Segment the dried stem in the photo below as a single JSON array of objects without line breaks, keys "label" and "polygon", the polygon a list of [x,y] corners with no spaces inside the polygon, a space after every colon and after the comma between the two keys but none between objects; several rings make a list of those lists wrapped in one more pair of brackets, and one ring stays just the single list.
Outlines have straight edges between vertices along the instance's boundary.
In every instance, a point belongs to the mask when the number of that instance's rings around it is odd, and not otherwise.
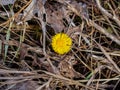
[{"label": "dried stem", "polygon": [[120,40],[116,37],[108,32],[106,31],[108,30],[106,30],[97,24],[93,21],[91,20],[89,20],[89,23],[98,30],[104,34],[109,38],[115,42],[119,45],[120,45]]},{"label": "dried stem", "polygon": [[115,67],[118,72],[119,73],[120,73],[120,69],[117,65],[111,58],[110,56],[99,43],[96,42],[96,43],[104,54],[107,58],[109,61],[110,63],[111,61],[111,64]]},{"label": "dried stem", "polygon": [[101,0],[95,0],[98,7],[102,13],[106,16],[107,16],[115,21],[118,25],[120,28],[120,22],[116,14],[114,12],[113,15],[111,14],[101,6],[100,1]]}]

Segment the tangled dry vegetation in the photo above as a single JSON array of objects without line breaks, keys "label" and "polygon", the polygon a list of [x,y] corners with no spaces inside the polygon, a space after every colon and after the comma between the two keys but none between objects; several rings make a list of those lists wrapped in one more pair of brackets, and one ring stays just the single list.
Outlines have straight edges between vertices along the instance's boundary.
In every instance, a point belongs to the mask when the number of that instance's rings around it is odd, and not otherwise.
[{"label": "tangled dry vegetation", "polygon": [[[0,63],[0,90],[119,90],[120,86],[120,0],[17,0],[13,3],[9,4],[5,2],[0,3]],[[71,37],[72,41],[72,47],[70,51],[64,55],[60,55],[54,52],[51,46],[51,40],[53,36],[60,32],[65,33]]]}]

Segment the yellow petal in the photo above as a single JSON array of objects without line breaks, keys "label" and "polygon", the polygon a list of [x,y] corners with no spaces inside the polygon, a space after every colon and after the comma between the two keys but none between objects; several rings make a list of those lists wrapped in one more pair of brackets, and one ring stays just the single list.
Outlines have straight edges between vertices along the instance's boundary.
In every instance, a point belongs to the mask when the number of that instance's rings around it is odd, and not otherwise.
[{"label": "yellow petal", "polygon": [[64,54],[70,51],[72,44],[72,40],[67,34],[63,33],[60,33],[56,34],[54,37],[53,35],[52,42],[52,47],[55,52],[59,54]]}]

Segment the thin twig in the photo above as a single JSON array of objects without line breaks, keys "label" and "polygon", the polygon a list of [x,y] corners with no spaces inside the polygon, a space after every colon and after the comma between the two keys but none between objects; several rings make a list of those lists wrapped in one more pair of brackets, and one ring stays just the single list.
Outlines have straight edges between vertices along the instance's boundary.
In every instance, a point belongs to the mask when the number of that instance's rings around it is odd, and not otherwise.
[{"label": "thin twig", "polygon": [[46,10],[45,12],[44,4],[40,1],[39,0],[39,5],[38,3],[40,9],[38,14],[40,22],[41,22],[43,34],[43,50],[45,57],[46,55],[46,38],[45,40],[46,34],[46,21],[43,20],[47,18],[43,16],[46,15]]},{"label": "thin twig", "polygon": [[6,21],[4,23],[0,24],[0,26],[5,26],[3,25],[9,24],[9,23],[13,18],[17,17],[20,13],[21,12],[33,1],[31,0],[26,4],[26,5],[21,8],[18,12],[13,15],[15,16],[13,16]]},{"label": "thin twig", "polygon": [[36,89],[37,90],[42,90],[42,87],[43,89],[46,85],[47,88],[52,80],[52,78],[50,78],[47,82]]},{"label": "thin twig", "polygon": [[108,30],[106,30],[97,24],[93,21],[91,20],[89,20],[89,23],[98,30],[104,34],[109,38],[115,42],[119,45],[120,45],[120,40],[116,37],[108,32],[106,31]]},{"label": "thin twig", "polygon": [[120,21],[115,13],[112,14],[114,15],[111,14],[101,6],[100,1],[101,0],[95,0],[98,7],[102,13],[115,21],[118,25],[120,28]]},{"label": "thin twig", "polygon": [[26,74],[35,74],[33,72],[25,71],[23,71],[11,70],[0,69],[0,73],[4,74],[9,73],[13,73]]},{"label": "thin twig", "polygon": [[118,75],[120,73],[120,69],[117,65],[111,58],[109,54],[104,50],[106,49],[103,49],[103,48],[100,44],[95,41],[98,46],[107,58],[109,61],[110,63],[111,61],[111,63],[118,72]]}]

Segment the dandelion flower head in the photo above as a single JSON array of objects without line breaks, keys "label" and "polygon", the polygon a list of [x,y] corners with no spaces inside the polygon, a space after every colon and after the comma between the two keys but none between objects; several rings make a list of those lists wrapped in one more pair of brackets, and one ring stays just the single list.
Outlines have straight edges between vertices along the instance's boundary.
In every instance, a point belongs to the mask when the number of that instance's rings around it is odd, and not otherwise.
[{"label": "dandelion flower head", "polygon": [[59,54],[64,54],[70,51],[72,44],[72,40],[67,34],[63,33],[60,33],[56,34],[54,37],[53,35],[52,42],[52,47],[55,52]]}]

